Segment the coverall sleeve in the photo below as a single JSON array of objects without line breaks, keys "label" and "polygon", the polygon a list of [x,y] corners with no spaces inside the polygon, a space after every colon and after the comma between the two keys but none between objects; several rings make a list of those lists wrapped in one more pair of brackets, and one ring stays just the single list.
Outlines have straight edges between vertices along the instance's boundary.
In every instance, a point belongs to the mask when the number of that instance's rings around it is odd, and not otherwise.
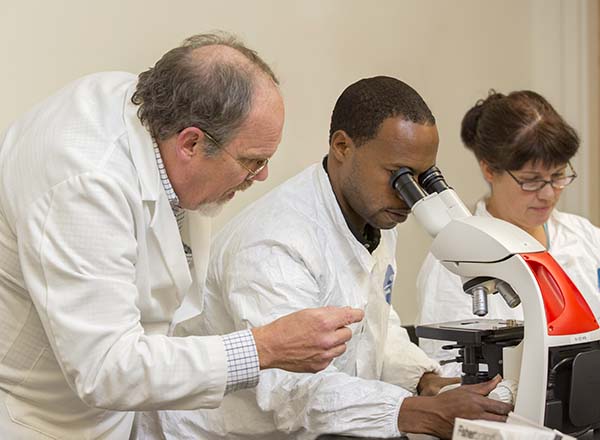
[{"label": "coverall sleeve", "polygon": [[85,403],[91,406],[115,410],[186,409],[218,406],[223,396],[226,378],[226,362],[223,344],[220,336],[175,338],[159,335],[146,335],[140,323],[140,311],[136,304],[139,294],[136,285],[137,240],[135,226],[132,207],[122,188],[114,179],[98,173],[88,173],[62,182],[34,202],[18,226],[19,255],[27,287],[58,362],[69,385]]},{"label": "coverall sleeve", "polygon": [[385,348],[382,376],[382,380],[386,382],[396,384],[416,394],[419,382],[423,374],[430,372],[440,373],[440,368],[438,363],[428,357],[426,353],[418,346],[411,342],[407,332],[401,325],[400,319],[393,307],[390,307],[388,326],[388,331]]},{"label": "coverall sleeve", "polygon": [[[256,391],[257,401],[262,410],[272,412],[277,428],[285,433],[302,429],[317,433],[333,433],[374,437],[399,435],[397,424],[398,411],[405,397],[411,395],[406,389],[379,381],[367,380],[349,375],[331,366],[326,370],[316,374],[291,373],[276,369],[262,371]],[[320,290],[317,280],[309,270],[302,256],[280,243],[270,241],[229,254],[229,260],[222,268],[222,282],[220,289],[238,328],[263,325],[280,316],[303,309],[325,305],[325,294]],[[348,304],[329,304],[342,306]]]},{"label": "coverall sleeve", "polygon": [[[472,318],[470,297],[463,292],[461,278],[442,266],[430,252],[426,258],[421,268],[417,279],[418,311],[417,324],[428,324]],[[428,356],[436,360],[445,359],[456,356],[441,347],[449,342],[420,338],[419,344]]]}]

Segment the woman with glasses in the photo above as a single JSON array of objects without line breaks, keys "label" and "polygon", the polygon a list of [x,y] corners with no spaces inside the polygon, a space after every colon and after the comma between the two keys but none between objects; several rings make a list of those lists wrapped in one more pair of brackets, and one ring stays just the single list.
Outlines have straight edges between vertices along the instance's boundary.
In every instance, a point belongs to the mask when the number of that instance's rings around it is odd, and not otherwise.
[{"label": "woman with glasses", "polygon": [[[563,190],[578,176],[570,163],[579,146],[579,136],[541,95],[531,91],[519,91],[504,95],[492,90],[486,99],[479,100],[464,116],[461,129],[461,137],[465,146],[474,153],[490,189],[489,194],[476,204],[475,215],[495,217],[510,222],[527,232],[545,246],[587,298],[598,297],[598,269],[600,265],[600,230],[583,217],[558,211],[555,207]],[[473,318],[471,297],[463,293],[461,280],[442,266],[430,253],[422,266],[417,280],[419,309],[418,324],[424,324]],[[485,318],[500,319],[523,319],[521,306],[511,310],[499,295],[491,295],[488,299],[489,314]],[[437,359],[452,358],[456,353],[441,349],[443,342],[421,339],[421,347],[432,357]],[[455,364],[449,364],[448,370],[458,372]]]}]

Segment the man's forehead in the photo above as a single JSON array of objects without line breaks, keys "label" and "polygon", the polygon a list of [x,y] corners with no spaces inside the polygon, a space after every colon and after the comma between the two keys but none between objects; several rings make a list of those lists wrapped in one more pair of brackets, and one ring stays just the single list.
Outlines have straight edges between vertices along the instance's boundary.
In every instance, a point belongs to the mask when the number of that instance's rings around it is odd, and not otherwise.
[{"label": "man's forehead", "polygon": [[435,155],[431,156],[423,156],[415,158],[407,157],[400,157],[392,164],[391,168],[407,167],[413,170],[415,176],[422,173],[431,167],[436,164],[436,159]]},{"label": "man's forehead", "polygon": [[390,118],[382,124],[378,137],[382,142],[384,153],[384,159],[390,162],[390,165],[401,166],[408,166],[418,171],[423,171],[430,166],[434,164],[437,152],[438,144],[438,135],[436,126],[431,124],[420,124],[398,118]]},{"label": "man's forehead", "polygon": [[282,124],[272,123],[270,124],[265,124],[249,126],[244,129],[240,130],[232,142],[232,149],[241,157],[248,159],[266,159],[271,157],[275,152],[281,142],[282,132]]}]

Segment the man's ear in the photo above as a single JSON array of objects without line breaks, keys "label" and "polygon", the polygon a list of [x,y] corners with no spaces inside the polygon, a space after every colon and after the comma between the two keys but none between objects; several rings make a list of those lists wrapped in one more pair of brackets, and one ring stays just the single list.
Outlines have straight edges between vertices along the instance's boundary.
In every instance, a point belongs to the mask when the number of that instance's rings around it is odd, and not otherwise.
[{"label": "man's ear", "polygon": [[489,164],[489,163],[484,160],[480,160],[479,164],[483,176],[486,181],[491,184],[493,180],[494,175],[494,171],[492,167]]},{"label": "man's ear", "polygon": [[203,154],[205,138],[204,133],[198,127],[188,127],[177,134],[175,145],[176,153],[178,157],[184,160],[188,160],[199,154]]},{"label": "man's ear", "polygon": [[355,148],[355,146],[352,140],[344,130],[338,130],[332,135],[330,145],[330,154],[337,161],[341,163],[345,161],[349,155],[351,155]]}]

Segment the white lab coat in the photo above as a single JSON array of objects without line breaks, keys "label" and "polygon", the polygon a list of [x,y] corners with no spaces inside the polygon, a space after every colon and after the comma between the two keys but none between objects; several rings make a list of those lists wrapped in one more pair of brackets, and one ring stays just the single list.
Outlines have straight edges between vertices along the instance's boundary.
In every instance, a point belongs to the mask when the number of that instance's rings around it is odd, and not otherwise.
[{"label": "white lab coat", "polygon": [[[576,215],[560,212],[554,209],[547,223],[550,246],[548,251],[562,267],[585,297],[596,317],[600,322],[600,305],[598,291],[598,268],[600,268],[600,229],[593,225],[586,219]],[[429,252],[420,270],[417,281],[419,314],[417,320],[418,325],[473,318],[471,297],[463,293],[461,278],[452,273],[441,265],[433,255]],[[523,319],[522,306],[510,309],[500,295],[488,296],[488,313],[484,318],[495,319]],[[449,342],[420,339],[420,346],[434,359],[443,359],[452,357],[451,353],[440,348]],[[484,199],[477,203],[475,214],[481,216],[491,216],[486,208]],[[460,370],[449,364],[443,370],[457,374]]]},{"label": "white lab coat", "polygon": [[127,439],[135,410],[216,407],[223,397],[226,378],[226,359],[221,337],[171,338],[166,336],[173,314],[187,293],[194,294],[196,303],[203,302],[193,279],[204,280],[202,256],[207,255],[207,231],[198,215],[189,214],[190,239],[197,265],[191,274],[182,247],[179,230],[159,177],[150,136],[136,117],[136,108],[130,101],[137,80],[133,75],[115,72],[90,75],[65,87],[33,109],[9,128],[0,145],[0,439]]},{"label": "white lab coat", "polygon": [[352,326],[353,336],[344,355],[334,360],[328,369],[318,374],[297,374],[275,369],[262,371],[257,389],[227,394],[220,409],[188,412],[161,412],[160,417],[161,434],[154,433],[156,438],[179,439],[306,439],[325,433],[386,437],[398,435],[397,424],[398,411],[405,397],[412,395],[423,373],[437,370],[439,366],[409,341],[396,313],[385,301],[385,292],[389,293],[395,270],[396,231],[382,231],[381,243],[372,255],[354,237],[347,226],[322,164],[312,166],[263,197],[224,227],[212,244],[205,301],[206,316],[187,331],[215,334],[264,324],[293,311],[318,306],[351,306],[364,309],[367,315],[361,323]]}]

